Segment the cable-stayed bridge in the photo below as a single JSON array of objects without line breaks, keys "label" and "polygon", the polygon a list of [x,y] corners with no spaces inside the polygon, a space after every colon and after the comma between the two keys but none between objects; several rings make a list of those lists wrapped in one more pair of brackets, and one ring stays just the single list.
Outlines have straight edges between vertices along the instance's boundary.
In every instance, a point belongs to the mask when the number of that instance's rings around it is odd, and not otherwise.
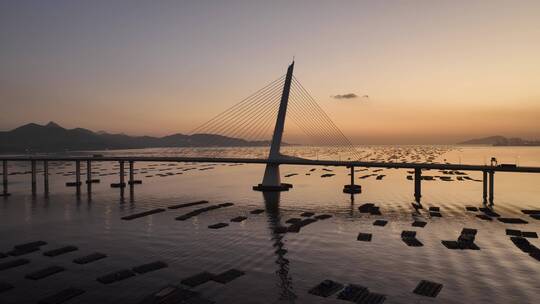
[{"label": "cable-stayed bridge", "polygon": [[[43,162],[45,196],[48,194],[48,161],[75,161],[75,186],[79,196],[81,183],[80,163],[85,161],[87,170],[86,183],[90,194],[92,185],[91,162],[115,161],[119,163],[119,182],[110,185],[121,189],[121,196],[126,186],[124,164],[129,163],[129,180],[127,184],[132,188],[141,181],[134,180],[134,162],[195,162],[265,164],[266,166],[261,183],[253,187],[254,190],[267,192],[286,191],[293,187],[289,184],[281,183],[279,166],[284,165],[339,166],[350,168],[351,183],[343,187],[343,192],[353,195],[361,192],[360,186],[355,184],[354,167],[368,167],[414,169],[414,199],[420,205],[422,170],[436,169],[441,170],[483,171],[483,202],[493,204],[494,198],[494,172],[540,173],[540,167],[497,166],[401,162],[376,162],[362,161],[362,157],[350,141],[322,109],[300,82],[293,74],[294,62],[289,65],[285,74],[193,130],[191,134],[211,138],[215,147],[256,143],[269,146],[268,157],[259,158],[220,157],[217,148],[210,156],[139,157],[80,157],[26,156],[0,157],[3,168],[3,190],[1,196],[9,197],[8,186],[8,161],[27,161],[31,163],[31,176],[32,194],[36,196],[36,162]],[[346,160],[315,160],[290,156],[282,153],[283,138],[286,126],[294,126],[306,136],[311,143],[328,147],[332,151],[340,152],[346,151]]]}]

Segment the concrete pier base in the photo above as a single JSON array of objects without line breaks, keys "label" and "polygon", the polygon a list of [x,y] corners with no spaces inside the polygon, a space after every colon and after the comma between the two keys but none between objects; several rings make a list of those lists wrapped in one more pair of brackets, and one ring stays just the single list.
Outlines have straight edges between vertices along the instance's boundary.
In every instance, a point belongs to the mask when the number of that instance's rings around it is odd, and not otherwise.
[{"label": "concrete pier base", "polygon": [[294,186],[292,184],[282,183],[280,181],[280,172],[278,164],[267,164],[265,170],[263,181],[262,183],[257,185],[258,186],[253,186],[253,190],[258,191],[266,191],[270,192],[281,191],[287,191]]}]

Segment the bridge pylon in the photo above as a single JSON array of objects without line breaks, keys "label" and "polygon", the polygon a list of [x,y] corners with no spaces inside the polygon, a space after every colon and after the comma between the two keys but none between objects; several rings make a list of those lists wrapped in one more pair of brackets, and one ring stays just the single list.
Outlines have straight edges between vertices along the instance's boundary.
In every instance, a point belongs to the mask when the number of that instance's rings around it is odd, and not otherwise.
[{"label": "bridge pylon", "polygon": [[291,184],[281,183],[279,165],[279,160],[285,157],[280,153],[280,149],[282,140],[289,97],[293,74],[294,64],[294,60],[288,67],[283,89],[279,108],[268,158],[270,162],[266,166],[263,178],[262,183],[253,187],[253,190],[260,191],[288,191],[292,186]]}]

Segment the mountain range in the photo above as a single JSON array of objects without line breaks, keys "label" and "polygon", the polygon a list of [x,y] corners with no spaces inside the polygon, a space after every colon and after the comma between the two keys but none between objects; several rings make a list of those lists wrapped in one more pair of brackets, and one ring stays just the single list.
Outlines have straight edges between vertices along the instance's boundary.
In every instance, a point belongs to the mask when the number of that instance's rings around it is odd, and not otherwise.
[{"label": "mountain range", "polygon": [[495,135],[497,136],[493,136],[475,139],[468,140],[458,144],[465,145],[483,145],[504,146],[540,146],[540,141],[535,141],[525,140],[521,138],[509,138],[499,135]]},{"label": "mountain range", "polygon": [[81,150],[129,149],[140,148],[171,147],[200,147],[223,146],[229,147],[252,146],[265,146],[269,145],[269,141],[249,141],[241,139],[212,134],[199,134],[187,135],[178,133],[162,137],[140,136],[131,136],[123,134],[111,134],[104,132],[94,132],[90,130],[82,128],[67,129],[53,122],[49,122],[48,124],[42,125],[31,123],[21,126],[10,131],[0,132],[0,153],[27,152],[55,152]]}]

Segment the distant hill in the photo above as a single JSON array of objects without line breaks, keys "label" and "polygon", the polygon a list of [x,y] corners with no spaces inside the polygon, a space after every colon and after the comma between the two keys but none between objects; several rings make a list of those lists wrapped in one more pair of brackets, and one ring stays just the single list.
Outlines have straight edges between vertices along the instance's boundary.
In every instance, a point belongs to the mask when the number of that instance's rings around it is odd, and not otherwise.
[{"label": "distant hill", "polygon": [[32,151],[30,152],[57,152],[69,150],[94,150],[117,149],[149,148],[156,147],[200,147],[223,146],[229,147],[248,146],[260,146],[269,145],[269,141],[248,141],[238,138],[234,138],[211,134],[195,134],[191,135],[175,134],[163,137],[139,136],[130,136],[123,134],[110,134],[102,131],[96,132],[81,128],[70,129],[66,129],[53,122],[44,125],[40,125],[33,123],[27,124],[10,131],[0,132],[0,153]]},{"label": "distant hill", "polygon": [[519,138],[507,138],[503,136],[497,135],[499,136],[493,136],[468,140],[457,144],[464,145],[482,145],[503,146],[540,146],[540,141],[532,141],[526,140]]}]

